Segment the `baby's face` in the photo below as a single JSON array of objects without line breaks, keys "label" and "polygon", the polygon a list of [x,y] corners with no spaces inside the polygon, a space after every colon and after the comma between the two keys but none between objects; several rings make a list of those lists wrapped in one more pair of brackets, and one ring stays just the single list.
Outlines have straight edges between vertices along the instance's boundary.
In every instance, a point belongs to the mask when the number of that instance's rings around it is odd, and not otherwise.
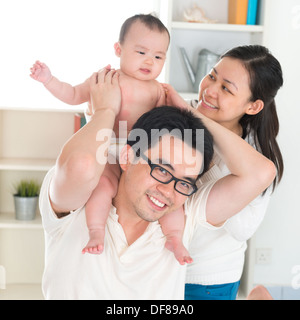
[{"label": "baby's face", "polygon": [[120,67],[123,72],[128,75],[139,80],[153,80],[157,78],[161,72],[165,61],[169,44],[169,37],[166,31],[162,33],[157,30],[151,30],[142,23],[137,20],[131,27],[127,35],[126,36],[123,44],[117,43],[115,45],[115,51],[117,56],[120,57]]}]

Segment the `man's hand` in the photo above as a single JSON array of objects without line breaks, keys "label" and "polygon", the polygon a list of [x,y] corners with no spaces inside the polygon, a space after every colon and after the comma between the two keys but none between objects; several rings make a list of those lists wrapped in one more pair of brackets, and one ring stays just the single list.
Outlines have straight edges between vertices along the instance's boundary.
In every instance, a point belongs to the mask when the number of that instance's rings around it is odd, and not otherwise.
[{"label": "man's hand", "polygon": [[36,61],[32,68],[30,69],[31,73],[30,75],[33,79],[43,83],[45,85],[47,85],[51,80],[53,78],[50,70],[47,66],[46,64],[39,62],[41,61]]},{"label": "man's hand", "polygon": [[102,109],[111,109],[115,114],[117,116],[120,110],[121,104],[121,90],[119,84],[119,74],[108,66],[97,73],[94,73],[90,79],[90,91],[92,107],[93,114]]}]

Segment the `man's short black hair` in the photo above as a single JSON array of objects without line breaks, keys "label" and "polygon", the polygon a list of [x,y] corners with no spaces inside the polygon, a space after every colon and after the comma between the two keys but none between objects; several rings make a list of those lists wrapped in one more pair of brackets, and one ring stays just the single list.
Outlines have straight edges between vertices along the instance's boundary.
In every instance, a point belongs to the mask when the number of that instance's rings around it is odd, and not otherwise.
[{"label": "man's short black hair", "polygon": [[[191,111],[175,107],[167,106],[162,106],[153,109],[150,111],[142,115],[135,123],[128,137],[127,144],[134,148],[137,157],[156,144],[163,135],[168,133],[182,139],[186,143],[194,149],[200,152],[203,156],[203,162],[202,169],[198,177],[201,177],[209,168],[213,155],[213,138],[207,128],[205,127],[200,118],[196,117]],[[146,143],[140,143],[141,136],[140,131],[147,136]],[[200,134],[202,134],[203,139],[199,139]],[[138,145],[139,149],[135,149],[135,145]],[[153,134],[153,132],[159,132],[159,134]]]},{"label": "man's short black hair", "polygon": [[127,19],[123,24],[120,31],[119,40],[120,44],[124,44],[123,43],[130,28],[136,21],[140,21],[142,23],[151,30],[157,30],[162,33],[165,32],[168,34],[170,40],[170,34],[168,30],[165,26],[161,21],[161,20],[151,14],[137,14]]}]

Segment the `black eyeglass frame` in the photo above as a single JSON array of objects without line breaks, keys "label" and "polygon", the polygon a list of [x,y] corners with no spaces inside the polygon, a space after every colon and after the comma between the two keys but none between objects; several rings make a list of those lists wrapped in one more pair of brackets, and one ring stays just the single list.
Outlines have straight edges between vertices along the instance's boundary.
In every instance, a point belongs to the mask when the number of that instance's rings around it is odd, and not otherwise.
[{"label": "black eyeglass frame", "polygon": [[[198,187],[196,185],[184,180],[176,178],[175,176],[166,169],[163,167],[157,164],[153,164],[150,159],[141,153],[140,154],[141,158],[145,160],[148,164],[150,166],[151,170],[150,174],[152,178],[159,182],[163,184],[168,184],[173,181],[175,181],[174,188],[177,192],[185,196],[190,196],[194,194],[194,193],[198,191]],[[153,170],[157,167],[160,168],[167,172],[171,177],[171,178],[169,181],[165,182],[158,179],[152,175]],[[180,191],[176,189],[176,186],[178,182],[183,182],[191,186],[192,186],[193,190],[190,194],[187,194]]]}]

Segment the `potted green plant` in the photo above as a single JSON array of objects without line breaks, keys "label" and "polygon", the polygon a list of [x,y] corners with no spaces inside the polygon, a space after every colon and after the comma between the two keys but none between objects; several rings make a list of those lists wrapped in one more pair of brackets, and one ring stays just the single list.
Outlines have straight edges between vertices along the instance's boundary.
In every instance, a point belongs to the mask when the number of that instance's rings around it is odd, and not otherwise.
[{"label": "potted green plant", "polygon": [[16,218],[18,220],[34,220],[36,215],[36,211],[38,202],[38,198],[40,187],[38,183],[32,180],[28,181],[23,179],[16,187],[16,192],[14,195],[14,199]]}]

